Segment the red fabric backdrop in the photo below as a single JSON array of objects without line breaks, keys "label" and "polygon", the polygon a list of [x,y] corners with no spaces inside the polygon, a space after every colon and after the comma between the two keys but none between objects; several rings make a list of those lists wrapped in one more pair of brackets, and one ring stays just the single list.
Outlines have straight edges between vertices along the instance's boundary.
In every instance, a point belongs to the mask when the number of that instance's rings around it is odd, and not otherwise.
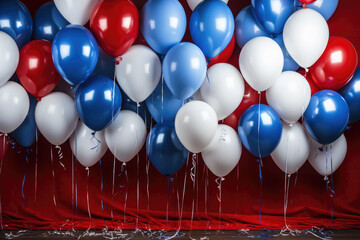
[{"label": "red fabric backdrop", "polygon": [[[170,230],[179,227],[178,203],[182,203],[184,177],[187,173],[187,183],[185,189],[184,208],[181,225],[181,229],[189,229],[191,225],[192,205],[194,200],[194,218],[192,229],[206,229],[208,225],[210,229],[218,229],[219,205],[217,197],[218,191],[214,176],[209,172],[208,177],[202,160],[198,158],[196,180],[194,189],[190,178],[191,158],[188,167],[184,166],[169,186],[170,191],[168,196],[168,180],[158,172],[149,162],[143,149],[139,156],[139,168],[137,168],[137,158],[127,164],[128,183],[126,180],[125,171],[121,172],[121,163],[117,161],[113,196],[113,157],[109,151],[102,160],[102,167],[99,163],[90,168],[89,179],[85,169],[75,162],[72,168],[73,159],[68,141],[62,145],[64,169],[60,164],[57,149],[53,149],[53,164],[50,155],[51,145],[41,136],[38,143],[38,154],[34,145],[28,156],[28,166],[25,152],[20,153],[18,148],[9,150],[3,161],[0,188],[4,229],[66,229],[70,228],[85,229],[90,225],[95,228],[103,227],[129,229],[137,227],[145,229],[166,229],[166,211],[168,203],[169,218],[168,223]],[[360,166],[359,156],[360,138],[360,123],[354,125],[345,133],[348,143],[348,151],[346,159],[334,175],[333,221],[327,214],[327,199],[331,200],[327,196],[325,180],[307,163],[300,169],[295,188],[292,180],[290,194],[291,204],[288,210],[288,224],[293,228],[329,227],[336,228],[360,228],[360,180],[358,173]],[[260,185],[258,163],[248,152],[244,151],[238,166],[233,172],[228,175],[222,185],[222,200],[221,229],[259,229]],[[264,159],[263,178],[262,224],[270,229],[281,229],[284,225],[283,209],[284,187],[284,174],[274,163],[271,158]],[[330,34],[346,37],[356,46],[359,55],[360,47],[360,30],[359,25],[360,1],[352,0],[341,0],[335,15],[329,20]],[[229,5],[235,17],[244,6],[249,4],[249,0],[244,1],[230,0]],[[22,0],[33,14],[45,0]],[[237,46],[230,62],[238,67],[238,57],[240,50]],[[190,10],[185,1],[181,1],[189,19]],[[101,191],[101,170],[103,175],[103,191]],[[87,192],[89,196],[90,219],[87,202]],[[141,0],[136,2],[139,7],[145,2]],[[190,40],[188,32],[184,40]],[[138,42],[144,42],[140,35]],[[147,175],[147,163],[150,169]],[[139,199],[139,210],[136,206]],[[25,173],[26,177],[22,188]],[[136,197],[139,189],[139,198]]]}]

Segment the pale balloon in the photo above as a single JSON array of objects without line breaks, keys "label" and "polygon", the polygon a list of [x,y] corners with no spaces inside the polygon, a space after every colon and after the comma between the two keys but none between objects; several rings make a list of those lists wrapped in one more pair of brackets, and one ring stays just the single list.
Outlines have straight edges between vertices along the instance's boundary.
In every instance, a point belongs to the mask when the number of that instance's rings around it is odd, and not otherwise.
[{"label": "pale balloon", "polygon": [[19,60],[19,50],[16,43],[13,39],[13,38],[4,32],[0,31],[0,86],[1,86],[9,80],[15,72],[17,68]]},{"label": "pale balloon", "polygon": [[89,20],[91,16],[92,12],[99,0],[54,0],[54,2],[57,8],[62,15],[69,23],[74,24],[82,25],[86,24]]},{"label": "pale balloon", "polygon": [[215,111],[219,120],[223,120],[233,112],[238,107],[241,102],[244,95],[244,81],[239,71],[235,67],[230,64],[226,63],[218,63],[209,68],[207,73],[207,77],[204,81],[200,89],[202,99],[210,105]]},{"label": "pale balloon", "polygon": [[[199,3],[203,2],[205,0],[187,0],[187,2],[192,11],[197,7]],[[229,0],[222,0],[223,2],[227,4]]]}]

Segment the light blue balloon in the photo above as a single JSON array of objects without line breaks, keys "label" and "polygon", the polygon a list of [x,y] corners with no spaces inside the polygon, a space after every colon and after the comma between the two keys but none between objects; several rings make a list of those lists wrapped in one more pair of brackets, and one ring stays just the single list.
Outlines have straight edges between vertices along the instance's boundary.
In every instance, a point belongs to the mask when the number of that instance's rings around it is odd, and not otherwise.
[{"label": "light blue balloon", "polygon": [[184,100],[190,97],[199,89],[203,82],[205,78],[207,69],[207,65],[205,57],[199,47],[191,43],[185,42],[183,43],[179,43],[169,50],[164,59],[162,67],[164,80],[172,94],[179,99]]},{"label": "light blue balloon", "polygon": [[176,0],[148,0],[142,10],[140,27],[143,35],[150,47],[160,54],[166,54],[169,49],[181,41],[185,33],[187,21],[185,12],[181,4]]},{"label": "light blue balloon", "polygon": [[265,37],[269,37],[269,35],[257,21],[255,18],[251,9],[251,6],[247,6],[240,11],[235,20],[235,34],[237,45],[241,48],[250,40],[256,37],[265,36]]},{"label": "light blue balloon", "polygon": [[277,36],[274,39],[278,44],[282,50],[283,51],[284,59],[284,64],[283,71],[296,71],[299,67],[299,66],[292,58],[286,49],[283,40],[283,35],[281,34]]},{"label": "light blue balloon", "polygon": [[157,86],[153,92],[146,100],[146,104],[148,109],[150,113],[157,123],[161,123],[165,124],[172,123],[173,125],[178,110],[182,107],[183,101],[175,97],[170,91],[165,82],[160,81]]},{"label": "light blue balloon", "polygon": [[207,58],[214,58],[224,50],[230,42],[234,32],[234,18],[230,9],[225,3],[220,0],[207,0],[202,2],[196,7],[191,16],[190,21],[190,33],[193,41],[202,51]]},{"label": "light blue balloon", "polygon": [[333,15],[338,5],[339,0],[316,0],[316,1],[312,3],[307,5],[307,7],[317,11],[327,20]]}]

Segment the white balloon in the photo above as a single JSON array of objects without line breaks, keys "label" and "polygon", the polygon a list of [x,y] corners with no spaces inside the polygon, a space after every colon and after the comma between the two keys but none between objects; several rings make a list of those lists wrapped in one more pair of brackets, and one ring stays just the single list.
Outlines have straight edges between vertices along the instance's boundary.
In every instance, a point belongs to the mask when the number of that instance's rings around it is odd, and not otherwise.
[{"label": "white balloon", "polygon": [[64,143],[72,134],[76,126],[78,120],[78,116],[75,107],[73,99],[65,93],[57,92],[53,92],[46,96],[41,99],[37,104],[35,110],[35,120],[39,130],[42,134],[51,144],[56,145],[60,145]]},{"label": "white balloon", "polygon": [[[187,0],[187,2],[192,11],[196,8],[197,5],[203,1],[205,0]],[[223,2],[227,4],[228,2],[228,0],[222,0]]]},{"label": "white balloon", "polygon": [[273,40],[267,37],[256,37],[247,42],[241,51],[239,58],[239,62],[240,70],[245,80],[252,88],[258,91],[263,91],[269,89],[275,81],[280,75],[282,71],[284,64],[284,59],[282,51],[279,45]]},{"label": "white balloon", "polygon": [[161,78],[161,63],[159,58],[155,52],[148,47],[143,45],[134,45],[123,55],[121,57],[122,59],[118,65],[116,65],[116,77],[119,84],[129,98],[136,102],[142,102],[153,92]]},{"label": "white balloon", "polygon": [[242,147],[240,138],[236,131],[230,127],[223,124],[219,124],[216,133],[213,139],[209,145],[201,152],[202,157],[206,165],[210,170],[214,174],[219,177],[223,177],[230,173],[235,167],[239,161],[241,156],[242,151]]},{"label": "white balloon", "polygon": [[84,122],[79,121],[77,128],[74,132],[70,138],[70,143],[71,149],[73,153],[77,159],[83,166],[87,168],[92,166],[98,162],[102,158],[106,152],[108,148],[105,141],[104,131],[98,131],[94,132],[83,123]]},{"label": "white balloon", "polygon": [[283,34],[283,38],[286,49],[297,64],[304,68],[307,68],[313,65],[320,57],[326,48],[329,37],[329,29],[326,21],[321,14],[316,11],[309,8],[305,8],[307,9],[302,9],[293,13],[286,22],[284,27]]},{"label": "white balloon", "polygon": [[294,123],[298,121],[305,111],[310,101],[311,95],[311,89],[309,84],[307,80],[300,74],[296,72],[290,71],[286,71],[281,74],[275,82],[266,92],[266,98],[268,103],[278,114],[286,123],[290,124]]},{"label": "white balloon", "polygon": [[131,160],[141,149],[145,142],[146,136],[146,126],[142,118],[135,113],[131,111],[127,110],[121,110],[114,122],[110,126],[105,129],[105,139],[108,146],[110,150],[119,161],[123,162],[127,162]]},{"label": "white balloon", "polygon": [[176,133],[180,141],[185,147],[185,148],[194,153],[198,153],[205,149],[209,145],[213,138],[215,134],[217,129],[218,123],[217,117],[215,112],[210,105],[204,102],[200,101],[191,101],[182,106],[179,110],[176,116],[175,121],[175,127]]},{"label": "white balloon", "polygon": [[324,176],[327,176],[335,172],[341,164],[345,158],[347,150],[347,142],[343,133],[337,140],[330,144],[326,145],[320,144],[318,143],[310,137],[308,137],[311,143],[311,147],[310,154],[308,159],[313,168],[320,174]]},{"label": "white balloon", "polygon": [[25,119],[28,113],[30,104],[28,95],[25,89],[21,85],[17,83],[12,81],[8,81],[0,87],[0,132],[5,133],[9,133],[13,131],[20,126]]},{"label": "white balloon", "polygon": [[13,39],[13,38],[4,32],[0,31],[0,86],[1,86],[9,80],[15,72],[17,68],[19,61],[19,50],[16,43]]},{"label": "white balloon", "polygon": [[62,15],[69,23],[74,24],[82,25],[86,24],[89,20],[91,16],[92,12],[99,0],[54,0],[54,2],[57,8]]},{"label": "white balloon", "polygon": [[200,89],[202,99],[210,105],[215,111],[219,120],[223,120],[233,112],[238,107],[241,102],[244,95],[244,81],[239,71],[235,67],[230,64],[226,63],[218,63],[209,68],[207,74],[208,79],[206,78],[203,83]]},{"label": "white balloon", "polygon": [[271,153],[271,157],[279,168],[284,172],[288,174],[292,174],[298,171],[298,170],[306,161],[309,155],[310,151],[310,144],[306,133],[303,126],[299,123],[294,123],[293,125],[283,124],[283,130],[280,142],[276,149]]}]

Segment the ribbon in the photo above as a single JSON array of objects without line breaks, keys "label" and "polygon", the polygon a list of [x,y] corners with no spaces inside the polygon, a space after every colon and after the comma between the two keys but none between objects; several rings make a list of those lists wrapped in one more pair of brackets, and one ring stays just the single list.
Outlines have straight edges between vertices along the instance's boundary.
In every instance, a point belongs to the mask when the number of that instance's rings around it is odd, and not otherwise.
[{"label": "ribbon", "polygon": [[101,141],[96,137],[96,132],[92,132],[92,134],[91,132],[92,136],[91,140],[94,139],[96,140],[96,145],[90,149],[92,150],[96,149],[96,152],[100,151],[99,150]]},{"label": "ribbon", "polygon": [[217,185],[218,191],[217,200],[218,198],[219,204],[219,226],[218,233],[221,229],[221,221],[222,205],[222,181],[226,180],[224,179],[226,178],[220,177],[215,180],[215,181]]}]

